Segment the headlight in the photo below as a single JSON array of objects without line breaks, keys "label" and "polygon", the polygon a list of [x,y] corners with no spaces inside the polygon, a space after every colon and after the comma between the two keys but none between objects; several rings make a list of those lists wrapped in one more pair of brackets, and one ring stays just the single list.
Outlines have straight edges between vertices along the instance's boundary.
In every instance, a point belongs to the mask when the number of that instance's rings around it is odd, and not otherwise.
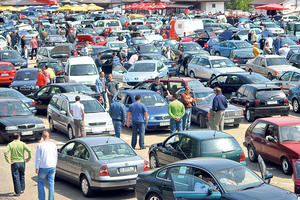
[{"label": "headlight", "polygon": [[45,125],[43,124],[36,124],[36,128],[45,128]]},{"label": "headlight", "polygon": [[18,130],[17,126],[7,126],[6,125],[5,130],[10,131]]},{"label": "headlight", "polygon": [[150,116],[149,119],[150,120],[154,120],[156,118],[154,116]]}]

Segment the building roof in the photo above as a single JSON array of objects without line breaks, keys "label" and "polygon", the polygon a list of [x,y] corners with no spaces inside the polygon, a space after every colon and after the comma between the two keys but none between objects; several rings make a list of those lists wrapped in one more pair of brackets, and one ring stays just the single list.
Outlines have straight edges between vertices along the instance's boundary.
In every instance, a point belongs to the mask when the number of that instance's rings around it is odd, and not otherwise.
[{"label": "building roof", "polygon": [[208,0],[174,0],[174,2],[205,2],[209,3],[216,2],[230,2],[230,0],[212,0],[214,1]]},{"label": "building roof", "polygon": [[[250,5],[259,6],[260,5],[264,5],[270,3],[270,0],[254,0],[248,4]],[[281,4],[287,0],[272,0],[272,3]]]}]

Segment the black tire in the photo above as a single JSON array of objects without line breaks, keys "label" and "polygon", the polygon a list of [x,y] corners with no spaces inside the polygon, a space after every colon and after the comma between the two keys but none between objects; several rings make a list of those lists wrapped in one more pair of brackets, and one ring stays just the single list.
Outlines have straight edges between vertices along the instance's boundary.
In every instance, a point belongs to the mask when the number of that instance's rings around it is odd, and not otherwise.
[{"label": "black tire", "polygon": [[[74,138],[74,131],[72,127],[70,126],[69,125],[68,132],[68,139],[70,140]],[[72,135],[71,133],[72,130]]]},{"label": "black tire", "polygon": [[251,73],[252,73],[252,69],[248,69],[248,72]]},{"label": "black tire", "polygon": [[251,162],[256,162],[257,161],[257,157],[258,157],[256,152],[253,146],[249,145],[247,149],[248,151],[248,157]]},{"label": "black tire", "polygon": [[240,124],[234,124],[233,126],[234,128],[238,128]]},{"label": "black tire", "polygon": [[92,190],[89,183],[87,178],[85,177],[87,176],[82,176],[80,180],[80,187],[82,194],[86,197],[90,197],[92,193]]},{"label": "black tire", "polygon": [[201,117],[201,115],[199,115],[198,118],[198,120],[197,120],[199,124],[199,127],[202,128],[207,128],[207,124],[205,118]]},{"label": "black tire", "polygon": [[270,73],[268,73],[268,78],[269,80],[273,80],[273,75]]},{"label": "black tire", "polygon": [[217,56],[220,56],[220,52],[215,52],[216,57]]},{"label": "black tire", "polygon": [[4,144],[6,142],[2,135],[0,135],[0,144]]},{"label": "black tire", "polygon": [[248,122],[253,122],[255,119],[255,117],[248,108],[247,110],[246,108],[245,117]]},{"label": "black tire", "polygon": [[49,128],[51,132],[54,132],[56,130],[53,123],[53,119],[51,117],[49,120]]},{"label": "black tire", "polygon": [[153,169],[160,167],[159,166],[158,160],[156,155],[153,153],[151,153],[149,157],[150,168]]},{"label": "black tire", "polygon": [[196,78],[195,75],[195,74],[192,70],[190,73],[190,77],[192,78]]},{"label": "black tire", "polygon": [[281,164],[282,170],[284,174],[289,175],[292,173],[292,167],[290,163],[286,157],[283,157],[281,160]]},{"label": "black tire", "polygon": [[300,112],[299,105],[299,101],[297,99],[293,99],[292,104],[293,110],[295,113],[299,113]]},{"label": "black tire", "polygon": [[147,198],[147,200],[162,200],[162,199],[157,193],[154,193],[150,194]]}]

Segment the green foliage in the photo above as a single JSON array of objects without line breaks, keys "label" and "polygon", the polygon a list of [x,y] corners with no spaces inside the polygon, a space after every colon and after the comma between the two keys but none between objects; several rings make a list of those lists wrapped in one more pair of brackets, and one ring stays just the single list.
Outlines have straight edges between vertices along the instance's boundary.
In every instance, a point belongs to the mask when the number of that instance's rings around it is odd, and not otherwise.
[{"label": "green foliage", "polygon": [[226,5],[231,9],[236,10],[240,10],[247,11],[249,9],[248,4],[253,0],[231,0],[229,4],[230,5]]}]

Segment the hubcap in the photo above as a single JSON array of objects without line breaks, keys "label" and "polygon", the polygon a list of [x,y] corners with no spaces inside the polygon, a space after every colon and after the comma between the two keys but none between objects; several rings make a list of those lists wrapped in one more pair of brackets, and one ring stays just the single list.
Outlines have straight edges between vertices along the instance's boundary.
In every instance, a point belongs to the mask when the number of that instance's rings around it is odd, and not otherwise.
[{"label": "hubcap", "polygon": [[73,137],[73,132],[72,128],[69,128],[69,139],[72,139]]},{"label": "hubcap", "polygon": [[249,152],[249,157],[252,159],[250,160],[254,160],[254,152],[252,148],[253,147],[250,147]]},{"label": "hubcap", "polygon": [[150,159],[150,165],[151,169],[153,169],[157,167],[157,165],[156,160],[154,156],[151,156]]},{"label": "hubcap", "polygon": [[294,100],[293,105],[293,107],[294,111],[298,111],[299,107],[298,101],[296,100]]},{"label": "hubcap", "polygon": [[82,181],[81,185],[82,191],[84,194],[87,194],[88,190],[88,183],[86,179],[84,178]]},{"label": "hubcap", "polygon": [[153,196],[149,199],[152,200],[160,200],[157,196]]},{"label": "hubcap", "polygon": [[247,120],[250,120],[250,111],[248,109],[246,113]]},{"label": "hubcap", "polygon": [[288,163],[286,160],[283,160],[282,165],[283,170],[286,172],[288,171],[289,164]]}]

